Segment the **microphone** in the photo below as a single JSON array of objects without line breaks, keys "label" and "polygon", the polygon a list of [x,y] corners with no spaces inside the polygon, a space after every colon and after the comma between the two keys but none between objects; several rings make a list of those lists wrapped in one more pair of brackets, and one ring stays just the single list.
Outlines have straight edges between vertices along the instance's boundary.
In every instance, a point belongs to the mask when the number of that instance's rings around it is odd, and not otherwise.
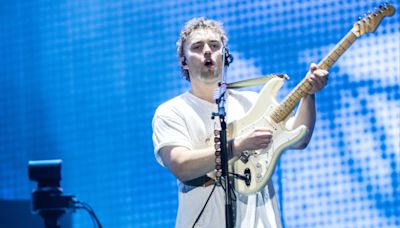
[{"label": "microphone", "polygon": [[225,45],[222,49],[222,66],[224,66],[222,69],[221,74],[221,80],[218,84],[219,89],[218,87],[213,93],[213,97],[217,104],[218,104],[221,102],[221,98],[223,98],[227,89],[226,78],[226,72],[227,68],[225,65],[226,61],[226,59],[225,57],[227,53],[227,48],[226,50]]}]

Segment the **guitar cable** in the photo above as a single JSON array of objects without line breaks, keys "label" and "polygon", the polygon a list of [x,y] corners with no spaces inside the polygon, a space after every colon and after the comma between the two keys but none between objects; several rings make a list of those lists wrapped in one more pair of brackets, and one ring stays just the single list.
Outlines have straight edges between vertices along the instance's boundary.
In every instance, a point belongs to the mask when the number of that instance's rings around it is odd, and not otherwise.
[{"label": "guitar cable", "polygon": [[193,228],[194,228],[197,223],[198,222],[206,207],[217,185],[218,185],[222,186],[221,179],[221,158],[220,151],[221,153],[219,142],[220,144],[219,135],[220,131],[216,129],[216,125],[214,125],[214,142],[215,156],[216,168],[215,166],[216,173],[216,177],[217,177],[213,187],[203,207],[195,221],[192,227]]},{"label": "guitar cable", "polygon": [[[194,228],[204,211],[211,197],[214,192],[217,185],[222,187],[225,192],[225,187],[224,187],[221,175],[222,174],[221,165],[221,152],[220,147],[219,130],[214,129],[214,140],[215,156],[216,168],[215,166],[216,174],[216,180],[212,189],[202,209],[196,219],[192,227],[193,228]],[[227,173],[233,176],[233,177],[238,178],[247,182],[249,178],[247,175],[245,176],[230,172]],[[228,181],[233,198],[233,200],[235,203],[237,198],[231,181]],[[227,150],[231,150],[233,141],[230,141],[228,147],[230,148]],[[236,204],[235,207],[236,209]]]},{"label": "guitar cable", "polygon": [[195,221],[192,227],[193,228],[194,228],[197,223],[198,222],[206,207],[215,189],[217,185],[217,182],[215,182],[213,187],[203,207]]}]

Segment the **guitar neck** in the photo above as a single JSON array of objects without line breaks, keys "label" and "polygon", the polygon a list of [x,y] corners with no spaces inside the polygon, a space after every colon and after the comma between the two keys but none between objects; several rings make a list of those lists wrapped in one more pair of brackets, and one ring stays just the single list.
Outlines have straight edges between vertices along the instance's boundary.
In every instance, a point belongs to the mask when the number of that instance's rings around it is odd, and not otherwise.
[{"label": "guitar neck", "polygon": [[[294,109],[302,97],[303,97],[310,92],[312,88],[312,85],[305,77],[285,98],[280,105],[276,106],[274,110],[271,113],[271,117],[274,122],[278,123],[284,120]],[[318,67],[325,70],[329,70],[331,67],[338,59],[351,45],[358,37],[351,29],[347,34],[333,49],[329,54],[318,63]]]},{"label": "guitar neck", "polygon": [[326,57],[322,60],[319,62],[318,67],[325,70],[329,70],[331,67],[337,60],[352,44],[358,37],[356,35],[353,31],[349,31],[347,35],[342,39]]}]

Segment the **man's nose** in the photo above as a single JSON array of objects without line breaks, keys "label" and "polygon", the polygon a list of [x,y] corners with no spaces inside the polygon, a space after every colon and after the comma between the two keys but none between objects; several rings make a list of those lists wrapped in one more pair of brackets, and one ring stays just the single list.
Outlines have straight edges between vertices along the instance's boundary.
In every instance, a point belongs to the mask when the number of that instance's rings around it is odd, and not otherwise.
[{"label": "man's nose", "polygon": [[211,49],[207,43],[205,46],[204,44],[204,50],[203,50],[205,58],[206,57],[210,57],[212,52],[211,53]]}]

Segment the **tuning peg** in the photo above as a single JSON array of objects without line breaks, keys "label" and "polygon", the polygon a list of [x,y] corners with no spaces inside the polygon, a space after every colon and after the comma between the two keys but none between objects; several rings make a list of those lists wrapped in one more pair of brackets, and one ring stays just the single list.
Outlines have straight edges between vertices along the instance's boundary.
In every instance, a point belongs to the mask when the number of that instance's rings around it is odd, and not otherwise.
[{"label": "tuning peg", "polygon": [[371,20],[373,15],[374,15],[372,12],[368,11],[368,19]]},{"label": "tuning peg", "polygon": [[374,9],[374,13],[371,15],[376,16],[377,16],[377,12],[379,12],[379,9],[375,7]]},{"label": "tuning peg", "polygon": [[365,22],[366,22],[367,14],[365,14],[361,17],[360,18],[359,20]]}]

